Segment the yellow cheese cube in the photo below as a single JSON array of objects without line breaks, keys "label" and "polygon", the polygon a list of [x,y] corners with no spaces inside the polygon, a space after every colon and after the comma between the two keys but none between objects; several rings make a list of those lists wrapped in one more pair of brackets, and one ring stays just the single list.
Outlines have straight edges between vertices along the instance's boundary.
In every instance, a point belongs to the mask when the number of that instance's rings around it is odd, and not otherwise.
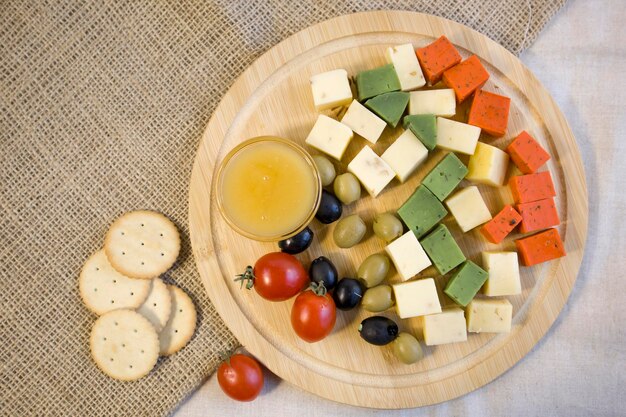
[{"label": "yellow cheese cube", "polygon": [[[420,316],[441,312],[441,306],[438,297],[436,286],[433,278],[426,278],[393,285],[394,294],[396,303],[396,308],[399,316],[401,319]],[[463,329],[465,329],[465,324],[463,321]]]},{"label": "yellow cheese cube", "polygon": [[482,261],[484,269],[488,272],[488,278],[483,288],[486,296],[496,296],[515,295],[521,293],[521,283],[519,269],[518,257],[516,252],[482,252]]},{"label": "yellow cheese cube", "polygon": [[441,313],[425,316],[423,318],[423,331],[425,344],[429,346],[466,341],[467,339],[466,323],[463,310],[459,308],[444,309]]},{"label": "yellow cheese cube", "polygon": [[368,109],[356,100],[353,100],[341,121],[353,131],[372,143],[376,143],[383,131],[387,123],[381,119]]},{"label": "yellow cheese cube", "polygon": [[305,142],[309,145],[327,154],[340,161],[347,147],[353,136],[352,130],[345,125],[325,115],[319,115],[315,124],[309,134]]},{"label": "yellow cheese cube", "polygon": [[348,75],[345,69],[334,70],[311,76],[310,81],[314,104],[317,110],[319,111],[349,104],[353,98],[352,93],[348,79]]},{"label": "yellow cheese cube", "polygon": [[469,332],[480,333],[480,332],[493,333],[510,333],[512,317],[512,305],[507,299],[474,299],[467,305],[467,328]]},{"label": "yellow cheese cube", "polygon": [[487,184],[493,186],[503,186],[508,166],[509,158],[508,154],[496,147],[478,141],[474,154],[470,157],[468,167],[469,172],[465,178],[474,182]]},{"label": "yellow cheese cube", "polygon": [[471,186],[460,190],[445,201],[448,208],[462,230],[466,232],[477,226],[489,221],[492,217],[489,210],[476,186]]}]

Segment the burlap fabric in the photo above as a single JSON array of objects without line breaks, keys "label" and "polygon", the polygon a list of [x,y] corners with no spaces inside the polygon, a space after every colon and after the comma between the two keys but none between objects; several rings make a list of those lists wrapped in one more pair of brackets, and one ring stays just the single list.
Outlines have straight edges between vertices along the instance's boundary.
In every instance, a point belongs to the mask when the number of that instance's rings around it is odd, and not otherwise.
[{"label": "burlap fabric", "polygon": [[[24,2],[4,0],[0,6],[0,414],[13,416],[42,415],[74,416],[131,415],[159,416],[171,413],[177,404],[213,372],[219,361],[218,353],[238,345],[203,292],[190,250],[187,220],[187,197],[191,166],[201,133],[215,107],[234,79],[259,55],[284,38],[309,25],[342,14],[371,9],[410,9],[443,16],[472,26],[516,53],[528,46],[565,0],[533,1],[518,0],[335,1],[207,2]],[[103,244],[103,236],[110,222],[123,212],[142,208],[160,210],[173,219],[184,234],[180,260],[165,278],[190,292],[199,311],[198,328],[190,344],[174,356],[160,360],[155,370],[140,381],[121,383],[104,376],[90,360],[88,338],[95,317],[82,305],[77,289],[77,278],[83,261]]]}]

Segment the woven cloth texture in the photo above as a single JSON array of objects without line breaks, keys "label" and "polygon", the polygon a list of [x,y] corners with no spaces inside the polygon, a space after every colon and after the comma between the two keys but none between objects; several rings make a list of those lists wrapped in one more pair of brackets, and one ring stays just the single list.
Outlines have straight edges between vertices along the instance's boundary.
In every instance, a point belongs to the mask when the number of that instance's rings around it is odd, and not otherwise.
[{"label": "woven cloth texture", "polygon": [[[188,237],[187,198],[190,173],[199,138],[216,105],[236,77],[268,48],[306,26],[346,13],[377,9],[407,9],[439,15],[467,24],[494,39],[516,54],[525,49],[566,0],[534,1],[514,0],[340,1],[327,2],[282,0],[265,2],[228,1],[224,2],[95,2],[1,1],[0,15],[0,415],[21,416],[117,415],[152,416],[167,415],[216,368],[220,353],[238,345],[205,294],[196,271]],[[163,278],[190,292],[199,312],[197,332],[187,348],[168,358],[161,358],[152,373],[137,382],[117,382],[100,373],[89,356],[89,333],[95,318],[82,304],[78,292],[77,277],[85,259],[102,246],[104,234],[112,220],[124,212],[136,209],[160,210],[176,222],[183,236],[180,260]]]}]

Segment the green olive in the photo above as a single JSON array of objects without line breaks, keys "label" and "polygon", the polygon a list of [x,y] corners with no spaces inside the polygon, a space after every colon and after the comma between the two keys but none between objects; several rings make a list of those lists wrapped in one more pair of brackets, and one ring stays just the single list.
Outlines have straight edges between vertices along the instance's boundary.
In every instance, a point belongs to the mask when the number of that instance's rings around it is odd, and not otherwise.
[{"label": "green olive", "polygon": [[365,259],[358,268],[357,276],[365,282],[367,287],[370,288],[380,284],[386,277],[389,271],[390,265],[390,260],[385,254],[372,254]]},{"label": "green olive", "polygon": [[394,240],[399,237],[403,234],[403,227],[401,222],[397,217],[390,213],[383,213],[376,216],[373,223],[373,228],[375,235],[379,237],[388,243]]},{"label": "green olive", "polygon": [[364,222],[357,214],[353,214],[338,221],[333,232],[333,237],[337,246],[341,248],[349,248],[359,243],[363,238],[366,232],[366,226]]},{"label": "green olive", "polygon": [[364,309],[371,312],[381,312],[386,310],[393,306],[394,302],[393,297],[393,292],[391,286],[387,285],[378,285],[367,290],[364,295],[361,304]]},{"label": "green olive", "polygon": [[337,176],[334,181],[334,192],[336,196],[342,203],[347,205],[358,200],[361,195],[361,188],[360,184],[358,180],[353,174],[348,172]]},{"label": "green olive", "polygon": [[335,168],[332,162],[327,158],[321,155],[314,155],[313,159],[316,165],[322,181],[322,186],[327,186],[331,184],[335,178],[336,173]]},{"label": "green olive", "polygon": [[406,364],[412,364],[423,358],[423,352],[420,343],[415,337],[410,334],[402,331],[392,343],[393,354],[402,362]]}]

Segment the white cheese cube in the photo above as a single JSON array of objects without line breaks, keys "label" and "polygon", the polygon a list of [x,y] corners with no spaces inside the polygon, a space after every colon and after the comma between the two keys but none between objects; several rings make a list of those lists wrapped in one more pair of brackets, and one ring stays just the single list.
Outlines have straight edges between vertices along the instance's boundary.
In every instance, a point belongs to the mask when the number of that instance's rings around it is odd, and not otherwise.
[{"label": "white cheese cube", "polygon": [[412,231],[408,231],[403,235],[387,245],[385,249],[403,280],[408,280],[432,264],[431,262],[415,235]]},{"label": "white cheese cube", "polygon": [[488,333],[509,333],[511,328],[512,314],[513,307],[509,301],[505,299],[496,299],[492,300],[482,299],[474,299],[467,305],[467,327],[469,332],[479,333],[483,332]]},{"label": "white cheese cube", "polygon": [[436,145],[441,148],[456,152],[470,155],[474,154],[481,131],[479,127],[439,117],[437,119],[437,141]]},{"label": "white cheese cube", "polygon": [[429,346],[445,344],[457,342],[462,342],[467,340],[466,323],[463,310],[459,308],[449,308],[438,314],[428,315],[423,318],[423,331],[425,344]]},{"label": "white cheese cube", "polygon": [[445,203],[463,232],[466,232],[490,220],[492,217],[489,210],[476,186],[469,186],[457,192],[446,200]]},{"label": "white cheese cube", "polygon": [[393,285],[394,295],[395,295],[396,307],[399,317],[403,319],[407,318],[427,315],[441,312],[441,306],[438,297],[434,280],[430,278],[411,281]]},{"label": "white cheese cube", "polygon": [[422,143],[410,130],[405,130],[380,157],[391,166],[400,182],[404,182],[414,171],[420,165],[428,158],[428,149]]},{"label": "white cheese cube", "polygon": [[488,278],[483,288],[485,296],[495,296],[516,295],[521,293],[521,283],[519,271],[518,256],[516,252],[482,252],[482,263],[484,268],[488,273]]},{"label": "white cheese cube", "polygon": [[347,169],[357,177],[371,196],[376,197],[395,176],[393,169],[368,146],[364,146],[363,148],[348,165]]},{"label": "white cheese cube", "polygon": [[439,116],[444,116],[449,117],[455,115],[456,111],[456,99],[454,90],[450,89],[440,89],[436,90],[415,91],[410,93],[409,110],[409,114],[433,114]]},{"label": "white cheese cube", "polygon": [[325,115],[319,115],[317,120],[306,140],[307,144],[323,152],[340,161],[349,143],[353,136],[352,130],[343,124]]},{"label": "white cheese cube", "polygon": [[411,43],[387,48],[386,54],[387,62],[393,64],[394,68],[399,79],[402,91],[410,91],[424,86],[426,83],[413,46]]},{"label": "white cheese cube", "polygon": [[344,68],[334,70],[311,76],[310,81],[315,108],[319,111],[349,104],[353,98],[352,93],[348,79],[348,73]]},{"label": "white cheese cube", "polygon": [[468,167],[468,173],[466,179],[479,183],[483,183],[493,186],[502,186],[508,169],[509,155],[505,152],[496,147],[478,141],[474,154],[470,157]]},{"label": "white cheese cube", "polygon": [[372,143],[376,143],[383,131],[387,123],[356,100],[353,100],[341,121],[344,124],[350,128],[353,132],[358,134],[367,140]]}]

